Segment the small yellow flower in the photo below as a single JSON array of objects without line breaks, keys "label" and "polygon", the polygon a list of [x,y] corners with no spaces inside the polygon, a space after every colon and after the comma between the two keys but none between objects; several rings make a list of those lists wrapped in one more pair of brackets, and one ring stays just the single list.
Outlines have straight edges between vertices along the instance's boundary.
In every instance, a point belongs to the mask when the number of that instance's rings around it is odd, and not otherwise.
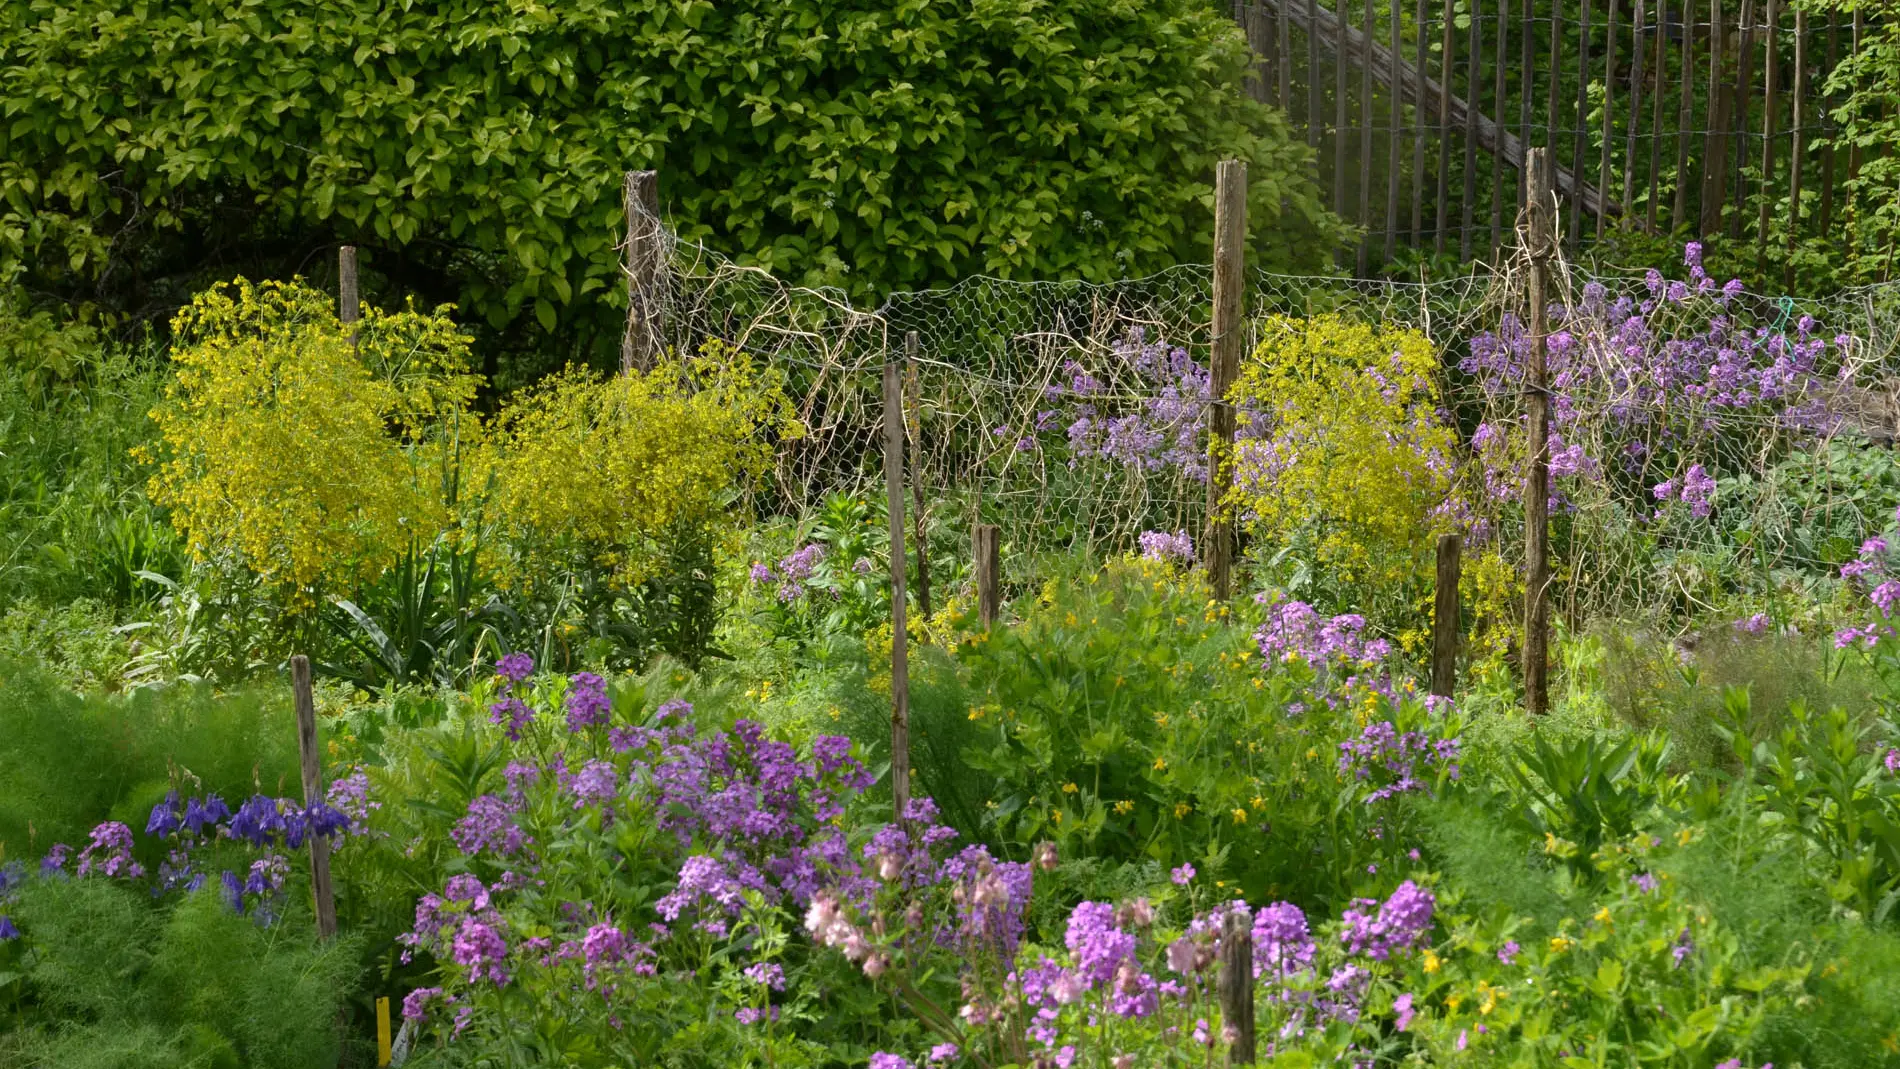
[{"label": "small yellow flower", "polygon": [[1264,799],[1260,796],[1257,795],[1250,800],[1251,806],[1255,808],[1265,808],[1266,804]]},{"label": "small yellow flower", "polygon": [[1248,817],[1248,813],[1246,809],[1242,808],[1236,808],[1231,811],[1235,824],[1244,824]]},{"label": "small yellow flower", "polygon": [[1487,1015],[1495,1009],[1497,1001],[1505,994],[1504,989],[1492,986],[1481,980],[1478,986],[1482,1000],[1479,1007],[1480,1015]]},{"label": "small yellow flower", "polygon": [[1185,802],[1179,802],[1174,808],[1174,814],[1177,819],[1184,818],[1191,810],[1191,806]]},{"label": "small yellow flower", "polygon": [[1596,922],[1607,926],[1611,925],[1611,914],[1607,907],[1601,907],[1593,917]]},{"label": "small yellow flower", "polygon": [[1052,811],[1052,820],[1054,823],[1059,825],[1063,819],[1063,811],[1059,809]]},{"label": "small yellow flower", "polygon": [[1118,814],[1124,815],[1133,811],[1135,806],[1133,801],[1129,800],[1123,800],[1116,803],[1113,810]]},{"label": "small yellow flower", "polygon": [[1166,761],[1164,757],[1157,757],[1153,765],[1153,769],[1157,771],[1165,770],[1167,766]]},{"label": "small yellow flower", "polygon": [[1063,793],[1074,794],[1078,792],[1079,788],[1073,781],[1064,784],[1061,789]]},{"label": "small yellow flower", "polygon": [[1313,760],[1317,758],[1317,748],[1309,748],[1304,755],[1307,760]]},{"label": "small yellow flower", "polygon": [[1693,834],[1691,829],[1686,827],[1679,830],[1677,837],[1678,845],[1684,847],[1688,846],[1693,838]]},{"label": "small yellow flower", "polygon": [[1464,999],[1464,996],[1459,994],[1452,994],[1447,996],[1446,1004],[1449,1011],[1456,1012]]},{"label": "small yellow flower", "polygon": [[1162,727],[1166,727],[1169,721],[1169,715],[1165,713],[1156,713],[1155,720],[1158,726]]},{"label": "small yellow flower", "polygon": [[1564,936],[1557,936],[1550,939],[1549,944],[1552,951],[1561,953],[1574,945],[1574,941]]},{"label": "small yellow flower", "polygon": [[1424,971],[1429,974],[1438,972],[1442,963],[1440,957],[1433,951],[1429,949],[1424,951],[1423,962]]}]

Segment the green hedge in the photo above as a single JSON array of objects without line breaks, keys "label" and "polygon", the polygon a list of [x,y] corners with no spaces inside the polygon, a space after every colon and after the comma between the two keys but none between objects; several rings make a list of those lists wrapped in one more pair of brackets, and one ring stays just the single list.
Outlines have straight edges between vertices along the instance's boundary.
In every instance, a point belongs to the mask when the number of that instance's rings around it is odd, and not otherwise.
[{"label": "green hedge", "polygon": [[1106,279],[1209,256],[1212,164],[1229,154],[1252,161],[1255,262],[1285,269],[1322,267],[1341,226],[1321,205],[1307,150],[1281,116],[1245,97],[1249,52],[1241,34],[1211,0],[424,0],[215,0],[0,0],[0,264],[63,296],[104,294],[122,310],[151,313],[178,302],[207,277],[313,271],[333,241],[355,241],[390,287],[458,301],[499,328],[532,319],[604,350],[618,341],[620,176],[627,168],[660,168],[665,210],[683,232],[803,282],[842,285],[861,301],[971,275]]}]

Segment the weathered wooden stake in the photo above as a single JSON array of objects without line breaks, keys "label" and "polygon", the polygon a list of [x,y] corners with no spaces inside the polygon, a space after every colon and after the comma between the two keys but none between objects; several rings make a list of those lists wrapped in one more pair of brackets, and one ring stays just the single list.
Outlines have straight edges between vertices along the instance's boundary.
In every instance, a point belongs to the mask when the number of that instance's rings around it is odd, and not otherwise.
[{"label": "weathered wooden stake", "polygon": [[1794,280],[1794,258],[1801,229],[1801,196],[1803,184],[1804,157],[1807,150],[1806,129],[1808,118],[1806,110],[1807,76],[1807,9],[1806,5],[1795,8],[1795,46],[1791,133],[1792,137],[1790,165],[1789,206],[1786,217],[1788,229],[1784,275],[1784,287],[1791,292]]},{"label": "weathered wooden stake", "polygon": [[1231,568],[1234,545],[1232,525],[1226,517],[1226,500],[1232,470],[1231,463],[1235,431],[1235,411],[1226,397],[1238,374],[1243,328],[1243,291],[1246,224],[1247,166],[1244,161],[1228,159],[1218,164],[1216,187],[1209,438],[1210,453],[1205,550],[1214,597],[1224,602],[1231,596]]},{"label": "weathered wooden stake", "polygon": [[908,399],[906,429],[909,442],[910,478],[913,499],[917,565],[917,594],[921,613],[927,620],[932,614],[928,560],[928,532],[923,483],[923,468],[921,454],[921,392],[918,361],[920,346],[918,333],[910,330],[906,335],[906,394]]},{"label": "weathered wooden stake", "polygon": [[1553,204],[1549,151],[1533,149],[1527,160],[1527,180],[1529,184],[1528,239],[1531,268],[1528,287],[1530,327],[1532,342],[1527,363],[1525,389],[1529,461],[1524,493],[1526,570],[1523,664],[1527,711],[1537,717],[1547,712],[1548,562],[1547,558],[1549,462],[1546,372],[1548,262],[1553,250]]},{"label": "weathered wooden stake", "polygon": [[629,306],[622,346],[622,372],[649,371],[664,352],[665,344],[660,318],[661,306],[659,286],[665,255],[657,185],[657,171],[627,171],[624,181],[623,194],[627,231],[625,261]]},{"label": "weathered wooden stake", "polygon": [[348,329],[352,345],[357,341],[356,324],[360,321],[361,313],[358,266],[357,247],[345,244],[338,249],[339,279],[339,320]]},{"label": "weathered wooden stake", "polygon": [[1000,528],[996,525],[979,523],[974,526],[972,533],[972,544],[979,623],[984,629],[994,626],[1000,614]]},{"label": "weathered wooden stake", "polygon": [[1254,976],[1252,966],[1252,935],[1249,921],[1239,912],[1229,912],[1224,919],[1221,936],[1220,967],[1218,986],[1223,1019],[1223,1033],[1229,1043],[1227,1063],[1230,1067],[1252,1065],[1256,1059]]},{"label": "weathered wooden stake", "polygon": [[891,658],[892,713],[891,720],[891,770],[895,817],[903,821],[909,800],[909,707],[907,650],[906,557],[904,543],[904,465],[905,443],[902,391],[898,363],[887,356],[883,371],[885,473],[887,488],[892,620],[893,632]]},{"label": "weathered wooden stake", "polygon": [[[301,765],[301,774],[305,807],[312,807],[324,800],[310,664],[306,655],[293,655],[290,662]],[[337,930],[334,900],[329,861],[329,841],[325,836],[311,835],[309,839],[312,879],[319,936],[325,939],[333,937]]]},{"label": "weathered wooden stake", "polygon": [[1441,534],[1437,541],[1436,582],[1432,632],[1433,636],[1430,693],[1450,699],[1454,693],[1461,629],[1460,587],[1462,538],[1459,534]]}]

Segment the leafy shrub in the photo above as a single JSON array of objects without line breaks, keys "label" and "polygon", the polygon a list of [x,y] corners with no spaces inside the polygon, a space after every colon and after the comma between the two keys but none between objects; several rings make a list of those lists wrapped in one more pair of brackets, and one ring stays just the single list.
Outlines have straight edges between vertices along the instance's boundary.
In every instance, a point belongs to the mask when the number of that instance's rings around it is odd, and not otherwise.
[{"label": "leafy shrub", "polygon": [[798,280],[844,285],[863,297],[887,287],[917,288],[975,273],[1103,280],[1206,257],[1212,165],[1230,155],[1251,163],[1256,261],[1276,269],[1320,264],[1342,228],[1321,206],[1306,150],[1280,114],[1249,100],[1242,87],[1252,55],[1226,14],[1197,0],[1011,0],[979,9],[879,4],[621,0],[529,10],[450,1],[399,9],[364,0],[315,16],[302,5],[274,2],[240,15],[206,3],[151,11],[114,0],[90,0],[68,9],[13,2],[0,55],[0,98],[14,118],[0,134],[5,259],[41,266],[63,284],[207,247],[228,248],[260,275],[292,273],[277,248],[308,249],[339,234],[372,248],[391,278],[412,278],[503,325],[526,313],[550,329],[579,306],[577,343],[610,350],[619,339],[621,174],[642,165],[662,169],[662,194],[684,230]]},{"label": "leafy shrub", "polygon": [[1448,505],[1458,454],[1456,434],[1440,420],[1437,355],[1423,334],[1372,327],[1329,315],[1308,319],[1272,318],[1261,323],[1262,340],[1230,396],[1241,408],[1242,439],[1234,449],[1234,489],[1229,502],[1296,597],[1319,598],[1342,611],[1410,601],[1419,596],[1429,535],[1453,526]]},{"label": "leafy shrub", "polygon": [[323,594],[381,574],[413,541],[427,542],[450,523],[445,493],[462,435],[477,431],[475,420],[458,420],[473,396],[475,379],[465,371],[467,339],[442,315],[368,310],[360,324],[344,328],[326,295],[299,283],[253,285],[242,280],[201,293],[174,321],[176,380],[153,415],[165,443],[162,464],[149,489],[154,500],[168,509],[196,559],[233,558],[260,576],[292,607],[311,607]]}]

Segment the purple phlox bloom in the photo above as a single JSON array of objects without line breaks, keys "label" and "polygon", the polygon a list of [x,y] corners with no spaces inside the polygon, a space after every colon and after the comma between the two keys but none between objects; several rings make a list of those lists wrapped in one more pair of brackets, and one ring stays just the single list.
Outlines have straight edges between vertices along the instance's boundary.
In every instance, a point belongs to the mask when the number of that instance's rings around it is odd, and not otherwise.
[{"label": "purple phlox bloom", "polygon": [[504,656],[496,662],[497,675],[512,684],[519,683],[527,679],[534,672],[534,660],[529,654],[517,651]]},{"label": "purple phlox bloom", "polygon": [[132,856],[133,834],[128,826],[118,821],[107,821],[96,826],[91,833],[91,843],[81,852],[77,872],[81,877],[97,871],[108,877],[138,878],[144,874],[144,869]]},{"label": "purple phlox bloom", "polygon": [[1413,1005],[1413,995],[1408,992],[1401,995],[1394,1001],[1395,1026],[1398,1031],[1407,1031],[1415,1016]]},{"label": "purple phlox bloom", "polygon": [[1172,882],[1179,886],[1185,886],[1196,876],[1196,868],[1190,863],[1185,863],[1171,871]]},{"label": "purple phlox bloom", "polygon": [[1509,965],[1514,964],[1516,958],[1521,951],[1520,945],[1515,940],[1509,940],[1497,952],[1497,958],[1502,964]]},{"label": "purple phlox bloom", "polygon": [[602,726],[608,722],[611,711],[611,702],[607,695],[605,682],[599,675],[589,672],[582,672],[571,676],[565,702],[569,733],[579,733],[591,727]]}]

